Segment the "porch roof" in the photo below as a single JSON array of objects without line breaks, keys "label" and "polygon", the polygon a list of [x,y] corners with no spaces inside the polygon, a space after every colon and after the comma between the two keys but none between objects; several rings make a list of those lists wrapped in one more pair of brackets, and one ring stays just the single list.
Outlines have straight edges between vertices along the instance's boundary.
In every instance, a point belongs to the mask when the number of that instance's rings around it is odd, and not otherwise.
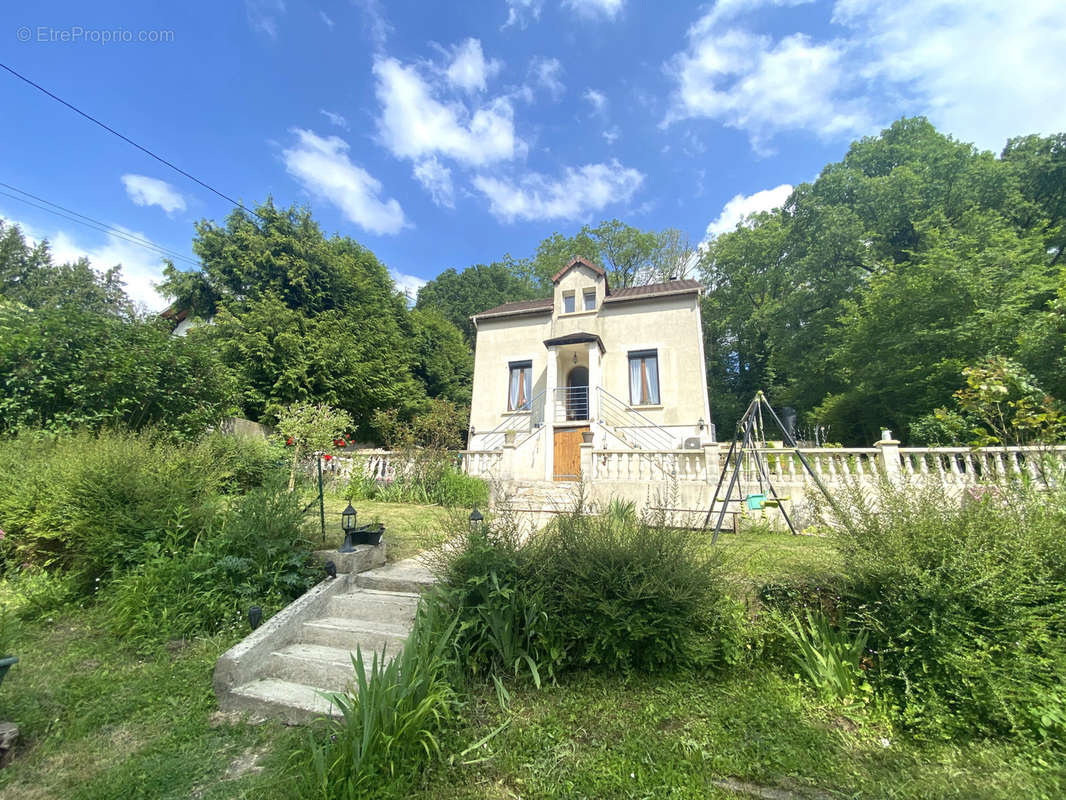
[{"label": "porch roof", "polygon": [[601,339],[598,335],[592,333],[580,332],[548,339],[544,341],[544,345],[548,348],[566,345],[595,342],[598,346],[601,353],[605,353],[605,348]]}]

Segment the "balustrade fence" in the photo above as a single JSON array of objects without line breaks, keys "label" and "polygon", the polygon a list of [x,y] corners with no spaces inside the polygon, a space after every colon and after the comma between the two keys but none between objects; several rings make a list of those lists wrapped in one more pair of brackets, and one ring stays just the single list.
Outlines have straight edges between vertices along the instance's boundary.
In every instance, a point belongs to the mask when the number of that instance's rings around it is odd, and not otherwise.
[{"label": "balustrade fence", "polygon": [[[1066,468],[1066,446],[1036,446],[969,449],[964,447],[902,448],[893,445],[870,448],[803,448],[799,450],[820,480],[827,485],[849,481],[875,480],[878,476],[935,479],[949,485],[965,486],[1022,476],[1047,485],[1056,469]],[[737,455],[727,458],[726,446],[716,445],[694,450],[592,450],[590,481],[656,481],[667,477],[685,482],[716,483],[722,468],[733,469]],[[368,450],[335,457],[332,472],[350,478],[353,472],[379,482],[392,482],[404,469],[404,454],[381,450]],[[812,479],[793,450],[767,448],[759,450],[771,481],[785,485],[805,484]],[[457,464],[468,474],[487,478],[499,477],[505,456],[503,450],[469,450],[456,453]],[[741,466],[741,479],[750,482],[758,478],[753,457],[745,456]]]}]

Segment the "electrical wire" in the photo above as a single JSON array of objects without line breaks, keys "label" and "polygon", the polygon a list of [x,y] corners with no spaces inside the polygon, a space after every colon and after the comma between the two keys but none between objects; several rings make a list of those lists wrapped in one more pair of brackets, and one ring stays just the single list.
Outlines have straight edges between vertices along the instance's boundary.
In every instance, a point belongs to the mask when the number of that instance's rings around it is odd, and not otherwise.
[{"label": "electrical wire", "polygon": [[168,249],[135,234],[112,226],[16,188],[0,181],[0,185],[27,197],[0,191],[0,195],[23,203],[35,208],[115,237],[153,251],[160,255],[199,268],[201,264],[195,260],[175,251]]},{"label": "electrical wire", "polygon": [[18,72],[6,64],[0,63],[1,68],[83,117],[123,140],[159,162],[167,166],[228,202],[262,220],[261,216],[238,201],[221,192],[215,188],[129,138],[103,122],[56,95],[47,89]]}]

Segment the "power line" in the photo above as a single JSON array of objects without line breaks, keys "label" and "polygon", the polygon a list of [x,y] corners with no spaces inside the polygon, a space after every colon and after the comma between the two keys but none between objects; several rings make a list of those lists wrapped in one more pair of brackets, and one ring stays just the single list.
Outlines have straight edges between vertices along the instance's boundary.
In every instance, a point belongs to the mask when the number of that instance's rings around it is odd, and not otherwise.
[{"label": "power line", "polygon": [[[35,208],[115,237],[153,251],[160,255],[197,267],[201,266],[198,262],[184,255],[168,249],[135,234],[109,225],[100,221],[48,201],[0,181],[0,185],[27,197],[0,191],[0,196],[4,196]],[[29,197],[46,205],[42,205],[25,198]]]},{"label": "power line", "polygon": [[[178,259],[199,265],[198,263],[181,253],[166,248],[150,240],[129,231],[114,227],[93,218],[47,200],[24,190],[6,183],[0,182],[0,186],[30,198],[67,214],[80,218],[71,220],[77,222],[84,220],[86,224],[97,229],[106,231],[146,246]],[[26,201],[18,197],[14,197],[13,199]]]},{"label": "power line", "polygon": [[204,182],[148,149],[127,137],[98,119],[76,107],[7,65],[0,63],[1,68],[55,100],[81,116],[87,119],[140,150],[149,156],[172,169],[235,206],[263,220],[261,216],[241,203]]}]

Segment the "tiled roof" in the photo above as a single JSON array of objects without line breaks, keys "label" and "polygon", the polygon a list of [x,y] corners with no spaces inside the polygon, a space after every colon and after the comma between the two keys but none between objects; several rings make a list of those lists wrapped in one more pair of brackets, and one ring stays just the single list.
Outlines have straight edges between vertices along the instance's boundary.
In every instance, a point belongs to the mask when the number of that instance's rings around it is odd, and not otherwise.
[{"label": "tiled roof", "polygon": [[[685,279],[613,290],[603,301],[607,303],[642,299],[651,297],[686,293],[701,290],[699,281]],[[473,315],[472,320],[490,317],[516,315],[527,313],[547,312],[552,310],[554,303],[553,297],[534,300],[520,301],[507,303]]]},{"label": "tiled roof", "polygon": [[674,280],[669,282],[630,287],[614,290],[605,298],[604,302],[614,302],[638,299],[650,296],[676,294],[700,290],[701,286],[698,281],[687,279],[683,280]]},{"label": "tiled roof", "polygon": [[519,301],[507,303],[501,305],[473,315],[472,319],[488,317],[547,311],[552,309],[554,302],[553,297],[533,300]]}]

